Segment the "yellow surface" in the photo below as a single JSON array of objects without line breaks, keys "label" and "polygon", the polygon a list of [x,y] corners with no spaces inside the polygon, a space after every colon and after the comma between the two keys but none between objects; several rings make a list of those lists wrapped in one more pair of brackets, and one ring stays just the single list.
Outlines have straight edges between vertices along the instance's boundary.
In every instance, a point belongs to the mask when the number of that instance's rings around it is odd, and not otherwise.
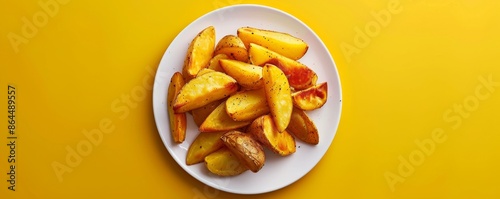
[{"label": "yellow surface", "polygon": [[[324,41],[335,59],[341,77],[343,89],[343,112],[338,132],[332,145],[318,165],[302,179],[283,189],[255,197],[263,198],[500,198],[500,124],[500,64],[499,60],[500,34],[500,4],[493,0],[426,0],[332,1],[221,0],[209,1],[105,1],[49,0],[23,1],[4,1],[0,7],[0,137],[0,198],[254,198],[250,196],[238,196],[209,188],[186,173],[170,156],[161,141],[154,122],[151,101],[152,79],[163,53],[175,36],[189,23],[205,13],[220,7],[238,3],[254,3],[272,6],[290,13],[308,24]],[[16,132],[18,137],[16,145],[16,192],[8,191],[8,177],[7,90],[9,84],[16,86]],[[79,148],[82,159],[65,159]],[[53,165],[67,169],[58,178]],[[48,13],[39,3],[51,3]],[[94,132],[93,143],[85,135]],[[11,44],[12,35],[20,43]]]}]

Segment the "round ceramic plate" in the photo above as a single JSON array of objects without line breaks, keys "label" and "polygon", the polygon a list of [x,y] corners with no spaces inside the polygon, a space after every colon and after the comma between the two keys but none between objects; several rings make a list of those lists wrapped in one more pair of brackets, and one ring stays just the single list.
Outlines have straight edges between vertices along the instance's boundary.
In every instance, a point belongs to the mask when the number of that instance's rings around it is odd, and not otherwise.
[{"label": "round ceramic plate", "polygon": [[[334,62],[326,47],[319,37],[305,24],[291,15],[273,8],[256,5],[238,5],[223,8],[208,13],[194,21],[182,30],[172,42],[164,54],[156,73],[153,94],[153,107],[156,124],[162,141],[175,161],[187,172],[195,178],[209,186],[228,192],[243,194],[255,194],[273,191],[284,187],[298,180],[310,171],[319,161],[327,151],[336,133],[341,113],[341,88],[339,76]],[[174,72],[181,71],[189,43],[199,32],[209,26],[214,26],[216,30],[216,41],[229,34],[235,35],[238,28],[246,26],[285,32],[300,38],[309,44],[309,48],[305,56],[299,60],[314,70],[318,75],[318,83],[328,81],[328,100],[322,108],[307,112],[318,128],[320,139],[318,145],[310,145],[298,140],[296,153],[286,157],[281,157],[266,149],[266,161],[264,167],[257,173],[247,171],[240,175],[232,177],[220,177],[212,174],[208,171],[203,163],[189,166],[185,164],[186,155],[189,147],[198,133],[197,127],[189,114],[186,139],[183,143],[177,144],[173,142],[169,129],[166,96],[170,79]]]}]

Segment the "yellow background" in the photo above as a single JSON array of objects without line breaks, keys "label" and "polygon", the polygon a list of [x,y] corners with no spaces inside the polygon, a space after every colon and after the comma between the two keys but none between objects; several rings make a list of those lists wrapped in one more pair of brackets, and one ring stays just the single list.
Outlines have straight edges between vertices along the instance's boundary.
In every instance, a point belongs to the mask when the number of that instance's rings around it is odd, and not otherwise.
[{"label": "yellow background", "polygon": [[[238,196],[209,188],[186,173],[169,155],[158,135],[153,117],[150,86],[153,75],[165,50],[176,35],[189,23],[204,14],[217,8],[239,3],[253,3],[271,6],[292,14],[310,26],[323,40],[334,58],[341,77],[343,92],[343,109],[340,125],[333,143],[319,164],[303,178],[288,187],[254,198],[500,198],[500,120],[500,64],[498,55],[500,44],[500,4],[493,0],[430,0],[332,1],[220,0],[198,1],[87,1],[73,0],[66,4],[58,4],[58,11],[38,28],[36,34],[19,45],[17,54],[8,38],[10,32],[22,36],[23,18],[32,21],[35,13],[44,12],[38,1],[3,1],[0,7],[0,129],[0,198],[246,198],[254,196]],[[7,191],[7,84],[15,85],[17,90],[17,192]],[[59,181],[52,165],[55,161],[65,164],[68,147],[74,149],[87,138],[82,132],[98,128],[102,121],[110,122],[111,132],[103,135],[102,143],[94,145],[87,156]],[[392,13],[384,27],[371,12],[379,13],[398,3],[402,12]],[[426,152],[414,142],[430,140],[436,130],[442,133],[441,143],[434,142],[435,149]],[[357,29],[365,31],[370,24],[372,33],[366,46],[356,46]],[[346,56],[341,48],[349,44],[357,48],[356,53]],[[134,97],[128,104],[121,100],[141,91],[147,91],[145,97]],[[489,90],[485,88],[480,78],[498,83]],[[389,173],[400,176],[393,186],[385,177]],[[412,170],[397,171],[412,158]],[[469,107],[461,114],[455,111],[454,106]],[[129,111],[116,111],[114,105]]]}]

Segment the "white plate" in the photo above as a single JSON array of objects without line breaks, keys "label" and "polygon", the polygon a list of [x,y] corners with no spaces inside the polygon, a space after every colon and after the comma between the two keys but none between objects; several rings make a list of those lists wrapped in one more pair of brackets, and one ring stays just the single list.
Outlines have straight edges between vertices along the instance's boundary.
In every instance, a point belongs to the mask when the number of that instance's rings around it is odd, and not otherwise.
[{"label": "white plate", "polygon": [[[153,107],[156,124],[162,141],[175,161],[187,172],[194,177],[209,186],[228,192],[243,194],[255,194],[273,191],[284,187],[296,181],[309,172],[319,161],[327,151],[336,133],[341,113],[341,88],[339,76],[334,62],[326,47],[317,35],[306,25],[296,18],[282,11],[268,7],[256,5],[238,5],[215,10],[199,18],[182,30],[172,42],[164,54],[156,73],[153,94]],[[206,169],[204,163],[190,166],[185,165],[187,150],[198,133],[197,127],[188,113],[188,125],[186,139],[182,144],[175,144],[172,140],[169,127],[166,99],[169,81],[174,72],[181,71],[189,43],[200,31],[210,25],[215,26],[217,41],[227,34],[235,34],[238,27],[249,26],[286,32],[305,40],[310,45],[307,54],[299,60],[314,70],[318,75],[318,83],[328,81],[328,99],[326,104],[320,109],[308,112],[308,114],[315,123],[319,131],[320,140],[318,145],[312,146],[297,140],[297,152],[287,157],[280,157],[266,149],[266,165],[257,173],[247,171],[240,175],[232,177],[219,177],[212,174]]]}]

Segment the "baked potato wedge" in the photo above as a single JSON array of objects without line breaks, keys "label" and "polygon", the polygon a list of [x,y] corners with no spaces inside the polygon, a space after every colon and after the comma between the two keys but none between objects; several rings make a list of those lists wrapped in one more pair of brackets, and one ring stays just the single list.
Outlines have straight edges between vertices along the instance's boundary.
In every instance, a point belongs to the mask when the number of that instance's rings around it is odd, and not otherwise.
[{"label": "baked potato wedge", "polygon": [[251,123],[251,121],[235,121],[227,114],[226,109],[226,102],[224,101],[213,111],[210,114],[200,126],[199,129],[200,132],[210,132],[227,131],[237,129],[245,126]]},{"label": "baked potato wedge", "polygon": [[224,59],[229,59],[229,57],[225,54],[217,54],[211,59],[207,68],[210,69],[220,72],[226,73],[225,72],[221,66],[220,67],[219,60]]},{"label": "baked potato wedge", "polygon": [[322,83],[309,88],[292,93],[292,99],[294,106],[303,110],[312,110],[320,108],[326,103],[328,94],[327,91],[328,91],[327,82]]},{"label": "baked potato wedge", "polygon": [[197,126],[200,127],[201,125],[210,114],[214,110],[219,106],[222,101],[223,100],[219,100],[212,102],[202,107],[192,110],[191,113],[194,121]]},{"label": "baked potato wedge", "polygon": [[277,66],[284,72],[288,79],[290,84],[294,89],[298,90],[302,90],[310,87],[316,84],[317,78],[317,74],[311,69],[305,65],[299,62],[284,56],[259,45],[251,43],[249,47],[249,51],[250,63],[256,65],[262,66],[269,63]]},{"label": "baked potato wedge", "polygon": [[190,146],[187,153],[186,160],[186,164],[189,165],[195,164],[203,161],[207,155],[211,154],[212,152],[216,151],[224,146],[223,141],[222,143],[221,136],[226,132],[216,132],[210,133],[200,132],[193,142]]},{"label": "baked potato wedge", "polygon": [[299,139],[305,142],[310,144],[317,145],[319,142],[319,134],[317,129],[314,123],[307,115],[304,111],[297,108],[294,108],[292,114],[291,120],[287,130],[289,132]]},{"label": "baked potato wedge", "polygon": [[216,72],[210,72],[197,77],[186,83],[181,89],[174,101],[173,108],[176,113],[181,113],[189,111],[203,106],[212,102],[229,96],[237,91],[239,87],[235,79],[223,73],[214,71]]},{"label": "baked potato wedge", "polygon": [[226,147],[223,147],[205,157],[205,163],[208,170],[214,174],[221,176],[233,176],[238,175],[248,170],[248,169],[238,158],[237,156]]},{"label": "baked potato wedge", "polygon": [[248,60],[248,52],[244,44],[241,40],[241,39],[234,35],[226,35],[219,41],[215,49],[214,55],[220,54],[224,54],[227,55],[230,59],[239,60],[237,61],[247,62]]},{"label": "baked potato wedge", "polygon": [[240,85],[249,90],[258,89],[263,87],[262,72],[262,67],[254,65],[239,61],[226,59],[220,59],[220,65],[227,74],[235,79]]},{"label": "baked potato wedge", "polygon": [[186,81],[188,81],[195,77],[198,72],[203,68],[207,67],[208,64],[213,55],[214,51],[215,41],[216,37],[215,36],[215,29],[212,25],[203,30],[193,39],[188,48],[187,54],[184,63],[182,73]]},{"label": "baked potato wedge", "polygon": [[251,27],[242,27],[237,30],[238,37],[242,40],[246,47],[248,48],[250,43],[254,43],[260,45],[278,53],[293,60],[297,60],[304,56],[308,49],[308,44],[302,40],[287,33],[269,30],[260,29]]},{"label": "baked potato wedge", "polygon": [[247,129],[247,133],[251,134],[261,143],[266,147],[270,149],[274,152],[282,156],[286,156],[291,154],[296,151],[296,145],[294,137],[285,130],[280,132],[275,125],[273,120],[270,115],[263,115],[253,121],[251,125]]},{"label": "baked potato wedge", "polygon": [[221,138],[227,148],[237,156],[240,161],[244,163],[247,167],[249,169],[253,172],[257,172],[264,166],[265,160],[265,154],[262,146],[249,134],[243,133],[239,131],[231,131],[224,134]]},{"label": "baked potato wedge", "polygon": [[196,76],[197,77],[198,77],[207,73],[213,72],[216,71],[208,68],[204,68],[200,70]]},{"label": "baked potato wedge", "polygon": [[184,80],[182,74],[179,72],[175,72],[171,78],[169,86],[167,95],[168,111],[170,126],[171,134],[175,143],[181,143],[185,140],[187,124],[186,115],[185,113],[175,113],[173,107],[173,103],[174,99],[178,94],[180,90],[184,85]]},{"label": "baked potato wedge", "polygon": [[288,80],[283,71],[274,65],[266,64],[263,68],[263,79],[265,83],[264,88],[267,102],[269,106],[270,112],[276,126],[279,132],[281,132],[285,130],[289,124],[293,106],[291,95],[291,90],[289,85]]},{"label": "baked potato wedge", "polygon": [[259,89],[257,90],[252,90],[242,91],[235,94],[229,97],[226,101],[226,111],[229,116],[235,121],[251,121],[256,118],[262,115],[269,113],[269,107],[267,102],[265,93],[264,89]]}]

